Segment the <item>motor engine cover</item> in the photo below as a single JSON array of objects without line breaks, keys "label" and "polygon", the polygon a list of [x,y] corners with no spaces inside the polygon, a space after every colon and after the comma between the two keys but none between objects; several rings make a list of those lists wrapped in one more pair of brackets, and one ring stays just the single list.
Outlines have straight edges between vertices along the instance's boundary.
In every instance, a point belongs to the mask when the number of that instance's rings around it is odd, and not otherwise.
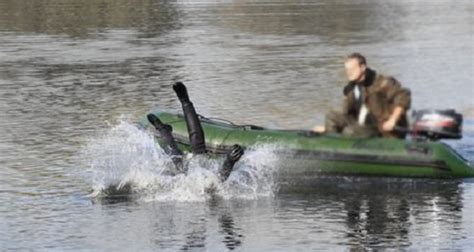
[{"label": "motor engine cover", "polygon": [[462,114],[458,113],[452,109],[446,110],[423,110],[413,111],[412,116],[412,135],[414,135],[426,137],[432,140],[445,139],[458,139],[462,138],[462,126],[463,118]]}]

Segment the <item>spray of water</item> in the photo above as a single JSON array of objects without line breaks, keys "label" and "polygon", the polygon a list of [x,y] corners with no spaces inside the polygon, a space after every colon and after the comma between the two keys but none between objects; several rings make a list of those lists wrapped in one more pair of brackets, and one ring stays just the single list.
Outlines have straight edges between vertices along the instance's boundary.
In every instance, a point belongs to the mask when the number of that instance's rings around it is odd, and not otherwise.
[{"label": "spray of water", "polygon": [[84,148],[81,157],[88,167],[88,177],[91,181],[93,190],[92,197],[101,197],[112,189],[116,191],[127,189],[127,193],[131,193],[146,201],[203,201],[212,196],[218,196],[225,199],[236,198],[255,199],[259,197],[271,197],[277,188],[274,177],[276,164],[278,159],[275,153],[276,146],[265,145],[257,146],[247,149],[240,161],[236,163],[234,170],[225,183],[220,182],[217,175],[220,167],[223,163],[223,159],[212,159],[206,156],[194,156],[188,153],[184,158],[184,165],[188,172],[174,175],[170,171],[174,169],[172,160],[155,142],[154,137],[149,132],[139,129],[135,125],[122,120],[118,125],[112,127],[97,138],[90,139]]}]

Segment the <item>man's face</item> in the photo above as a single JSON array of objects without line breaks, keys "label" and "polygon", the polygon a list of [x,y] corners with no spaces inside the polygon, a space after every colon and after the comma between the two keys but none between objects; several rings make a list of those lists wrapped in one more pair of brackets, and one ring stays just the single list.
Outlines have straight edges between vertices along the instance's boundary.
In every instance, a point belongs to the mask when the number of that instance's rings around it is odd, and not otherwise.
[{"label": "man's face", "polygon": [[349,81],[354,81],[359,82],[363,80],[366,67],[365,65],[359,63],[357,59],[349,59],[344,63],[345,67],[346,75]]}]

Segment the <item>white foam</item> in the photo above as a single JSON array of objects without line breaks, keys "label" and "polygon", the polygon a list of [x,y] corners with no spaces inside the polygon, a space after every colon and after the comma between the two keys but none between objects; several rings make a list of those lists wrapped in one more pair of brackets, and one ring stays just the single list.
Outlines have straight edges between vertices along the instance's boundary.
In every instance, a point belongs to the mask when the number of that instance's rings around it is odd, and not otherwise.
[{"label": "white foam", "polygon": [[274,145],[257,145],[247,150],[235,167],[225,184],[222,196],[225,198],[233,197],[246,198],[271,197],[278,188],[274,177],[277,171],[278,157],[274,151],[280,147]]},{"label": "white foam", "polygon": [[116,126],[112,128],[103,135],[89,141],[82,153],[83,159],[87,162],[89,167],[88,171],[91,176],[94,191],[98,192],[112,185],[116,185],[119,188],[128,183],[144,187],[153,182],[154,178],[159,175],[168,167],[172,164],[170,158],[165,155],[162,149],[156,147],[153,137],[148,133],[138,129],[135,125],[122,121]]},{"label": "white foam", "polygon": [[194,156],[189,154],[184,157],[184,165],[187,169],[187,173],[171,176],[167,171],[173,169],[173,162],[155,142],[154,138],[150,133],[137,128],[134,124],[122,120],[118,125],[112,127],[97,138],[89,140],[82,153],[82,158],[89,168],[88,173],[92,186],[93,192],[91,196],[96,197],[107,188],[112,186],[118,189],[126,185],[130,185],[132,190],[141,200],[148,201],[204,201],[210,198],[209,189],[212,188],[213,194],[226,199],[234,198],[255,199],[259,197],[271,197],[277,188],[274,178],[275,169],[277,162],[277,155],[273,152],[278,147],[267,145],[255,146],[246,150],[240,161],[236,163],[234,170],[226,182],[221,183],[218,178],[218,171],[223,162],[223,159],[211,159],[206,156]]}]

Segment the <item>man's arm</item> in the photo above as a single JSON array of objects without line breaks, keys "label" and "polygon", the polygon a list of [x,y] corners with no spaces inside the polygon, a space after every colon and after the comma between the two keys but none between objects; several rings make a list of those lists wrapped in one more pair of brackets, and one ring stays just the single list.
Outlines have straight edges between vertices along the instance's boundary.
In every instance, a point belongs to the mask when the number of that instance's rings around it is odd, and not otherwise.
[{"label": "man's arm", "polygon": [[397,80],[393,78],[389,78],[389,83],[385,85],[386,90],[387,98],[392,101],[395,107],[388,119],[383,123],[382,128],[385,131],[393,131],[397,123],[403,114],[410,108],[411,104],[411,94],[409,89],[403,88]]},{"label": "man's arm", "polygon": [[401,116],[405,111],[404,107],[398,106],[397,105],[387,121],[384,122],[382,128],[385,131],[393,131],[395,127],[396,123],[397,123]]}]

